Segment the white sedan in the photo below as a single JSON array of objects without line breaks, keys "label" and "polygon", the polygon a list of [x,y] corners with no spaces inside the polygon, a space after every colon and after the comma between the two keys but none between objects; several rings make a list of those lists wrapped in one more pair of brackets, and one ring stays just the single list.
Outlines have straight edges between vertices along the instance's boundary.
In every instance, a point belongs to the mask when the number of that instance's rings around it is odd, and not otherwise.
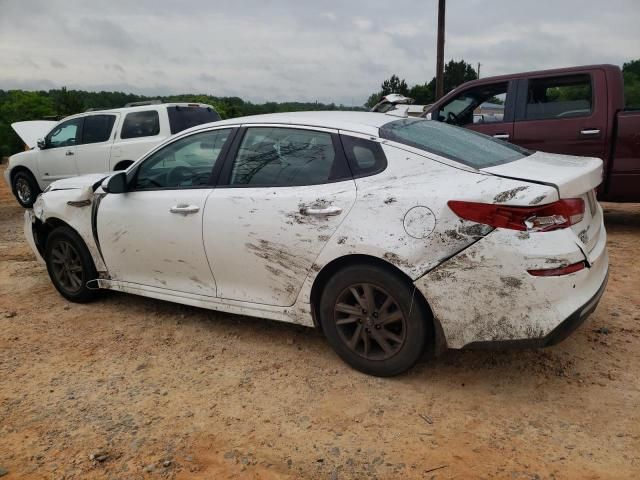
[{"label": "white sedan", "polygon": [[467,130],[432,121],[373,113],[339,112],[302,112],[239,118],[195,127],[170,138],[121,173],[71,178],[53,183],[26,213],[25,231],[33,250],[45,261],[53,284],[67,300],[82,302],[94,299],[101,289],[116,290],[215,310],[320,327],[338,355],[355,368],[372,375],[391,376],[409,369],[426,350],[488,346],[547,346],[563,339],[595,309],[608,279],[608,260],[602,211],[593,192],[601,181],[602,162],[598,159],[534,153]]}]

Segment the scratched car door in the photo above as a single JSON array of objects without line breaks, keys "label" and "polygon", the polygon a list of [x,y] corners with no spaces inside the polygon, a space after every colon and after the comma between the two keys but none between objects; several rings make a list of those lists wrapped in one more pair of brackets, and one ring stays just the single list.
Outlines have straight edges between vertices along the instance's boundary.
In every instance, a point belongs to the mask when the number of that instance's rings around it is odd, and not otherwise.
[{"label": "scratched car door", "polygon": [[238,140],[237,153],[229,159],[222,172],[220,185],[208,196],[203,219],[203,234],[206,252],[217,282],[218,297],[267,305],[288,306],[293,304],[310,269],[323,247],[347,215],[356,198],[355,184],[350,174],[336,132],[320,129],[256,126],[243,129]]}]

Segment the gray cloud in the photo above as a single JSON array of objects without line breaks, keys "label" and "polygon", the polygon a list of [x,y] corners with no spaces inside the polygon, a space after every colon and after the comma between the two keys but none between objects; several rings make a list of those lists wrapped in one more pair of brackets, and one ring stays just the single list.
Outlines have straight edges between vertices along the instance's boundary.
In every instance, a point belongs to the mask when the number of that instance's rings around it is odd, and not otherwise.
[{"label": "gray cloud", "polygon": [[[395,72],[410,84],[428,82],[434,74],[435,60],[436,0],[404,0],[400,2],[326,0],[322,2],[303,2],[291,0],[193,0],[185,3],[160,0],[89,2],[78,0],[8,0],[2,3],[0,22],[0,88],[47,88],[63,86],[96,90],[114,89],[154,95],[189,92],[237,96],[253,101],[276,100],[301,100],[360,104],[386,78]],[[447,14],[446,57],[482,63],[483,76],[533,69],[603,62],[619,64],[639,56],[640,3],[635,0],[612,0],[605,5],[595,0],[517,2],[510,0],[449,0]]]}]

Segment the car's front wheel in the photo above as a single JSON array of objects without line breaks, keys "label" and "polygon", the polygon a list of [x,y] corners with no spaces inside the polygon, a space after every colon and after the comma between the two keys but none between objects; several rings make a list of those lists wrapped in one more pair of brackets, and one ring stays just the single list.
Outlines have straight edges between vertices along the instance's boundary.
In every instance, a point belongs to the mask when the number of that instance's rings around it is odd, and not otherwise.
[{"label": "car's front wheel", "polygon": [[80,236],[71,228],[63,226],[57,228],[50,233],[47,239],[45,254],[45,259],[49,275],[54,285],[60,294],[70,301],[82,303],[87,302],[95,298],[97,292],[95,288],[88,288],[87,283],[98,278],[97,272],[90,253]]},{"label": "car's front wheel", "polygon": [[356,369],[368,374],[385,377],[400,374],[413,366],[421,357],[428,340],[430,318],[414,287],[397,273],[391,270],[374,265],[353,265],[340,270],[328,281],[322,293],[319,308],[320,322],[328,341],[342,359]]},{"label": "car's front wheel", "polygon": [[19,171],[13,176],[12,187],[14,193],[21,206],[25,208],[31,208],[37,197],[40,192],[40,189],[32,174],[26,171]]}]

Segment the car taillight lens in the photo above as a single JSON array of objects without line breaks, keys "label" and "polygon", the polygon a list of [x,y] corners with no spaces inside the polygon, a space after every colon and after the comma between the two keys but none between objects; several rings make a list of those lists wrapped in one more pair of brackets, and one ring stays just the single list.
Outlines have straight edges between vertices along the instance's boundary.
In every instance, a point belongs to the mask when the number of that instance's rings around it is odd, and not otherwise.
[{"label": "car taillight lens", "polygon": [[580,222],[584,216],[585,205],[583,199],[563,199],[550,204],[534,207],[523,207],[452,200],[448,202],[448,206],[455,214],[461,218],[479,223],[486,224],[496,228],[504,228],[523,231],[549,231],[569,227]]},{"label": "car taillight lens", "polygon": [[529,270],[528,269],[528,273],[533,276],[561,276],[577,272],[586,268],[586,263],[584,261],[558,268],[545,269]]}]

